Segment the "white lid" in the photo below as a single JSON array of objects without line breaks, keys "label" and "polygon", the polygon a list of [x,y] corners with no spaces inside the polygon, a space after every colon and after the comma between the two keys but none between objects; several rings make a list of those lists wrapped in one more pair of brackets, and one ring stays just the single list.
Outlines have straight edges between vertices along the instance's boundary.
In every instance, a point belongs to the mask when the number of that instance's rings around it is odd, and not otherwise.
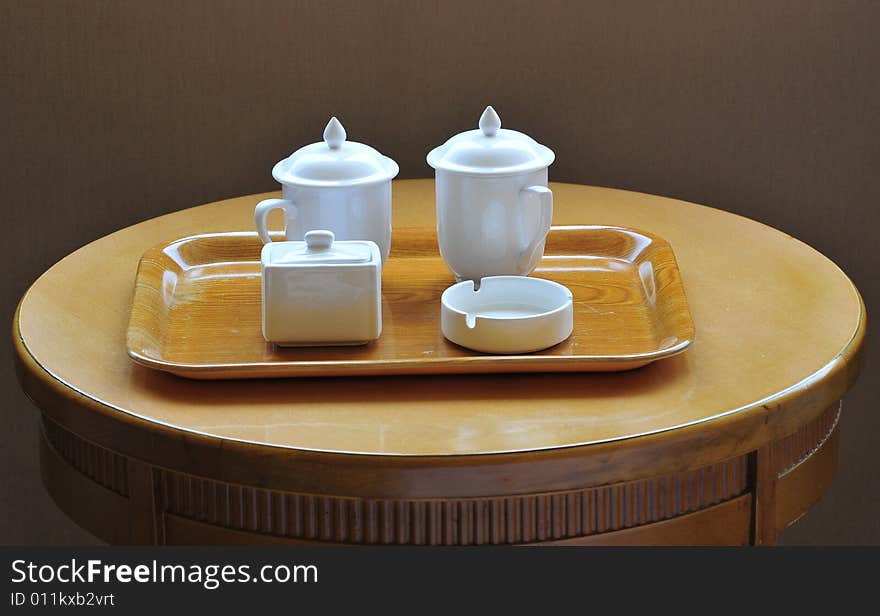
[{"label": "white lid", "polygon": [[266,262],[270,264],[295,264],[307,266],[316,265],[366,263],[372,259],[374,244],[368,241],[342,241],[336,242],[333,232],[328,230],[314,230],[306,233],[303,241],[286,241],[270,242],[264,246],[268,251]]},{"label": "white lid", "polygon": [[279,183],[307,186],[322,186],[326,187],[358,185],[389,180],[398,174],[399,168],[396,162],[367,145],[346,140],[346,131],[336,117],[332,117],[324,130],[323,141],[304,146],[274,166],[272,174]]},{"label": "white lid", "polygon": [[432,150],[427,156],[427,163],[434,168],[467,174],[484,175],[507,175],[533,171],[549,166],[555,159],[553,151],[524,134],[513,130],[501,129],[501,120],[493,108],[489,105],[480,117],[478,129],[457,134],[442,145]]}]

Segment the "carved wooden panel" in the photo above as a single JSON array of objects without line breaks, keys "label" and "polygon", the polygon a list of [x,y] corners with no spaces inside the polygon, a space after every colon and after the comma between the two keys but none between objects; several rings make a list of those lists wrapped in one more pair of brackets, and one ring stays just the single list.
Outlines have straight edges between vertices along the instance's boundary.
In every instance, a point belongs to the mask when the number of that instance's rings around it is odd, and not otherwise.
[{"label": "carved wooden panel", "polygon": [[[164,513],[225,529],[298,540],[358,544],[437,545],[477,545],[527,543],[587,537],[667,520],[734,499],[751,491],[752,456],[746,455],[688,472],[642,480],[566,491],[482,498],[414,499],[375,499],[330,495],[302,494],[228,483],[163,469],[151,470],[150,500],[157,522]],[[77,436],[47,418],[43,421],[46,440],[71,467],[92,481],[120,495],[130,496],[128,459]],[[818,419],[771,446],[771,466],[780,477],[797,467],[823,445],[838,424],[840,409],[837,404],[824,412]]]},{"label": "carved wooden panel", "polygon": [[842,401],[825,410],[816,420],[802,427],[792,434],[776,442],[771,446],[772,452],[772,463],[779,477],[783,476],[808,458],[825,443],[834,430],[838,423],[842,408]]},{"label": "carved wooden panel", "polygon": [[63,459],[79,472],[101,485],[123,496],[128,496],[129,492],[127,462],[125,457],[83,439],[50,420],[44,417],[43,427],[46,439]]},{"label": "carved wooden panel", "polygon": [[288,493],[226,483],[169,471],[159,471],[161,509],[179,516],[232,529],[300,539],[359,544],[461,545],[507,544],[551,540],[590,535],[637,526],[671,518],[733,498],[748,491],[748,456],[740,457],[693,471],[647,480],[561,492],[487,498],[428,500],[385,500]]}]

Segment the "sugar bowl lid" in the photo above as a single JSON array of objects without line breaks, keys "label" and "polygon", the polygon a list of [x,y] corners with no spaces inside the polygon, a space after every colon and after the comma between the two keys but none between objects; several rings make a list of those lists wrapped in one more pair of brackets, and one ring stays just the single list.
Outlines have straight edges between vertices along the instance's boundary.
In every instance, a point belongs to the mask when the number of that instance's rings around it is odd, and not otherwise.
[{"label": "sugar bowl lid", "polygon": [[432,150],[427,156],[427,161],[430,167],[464,174],[501,176],[533,171],[549,166],[555,158],[553,151],[523,133],[508,129],[502,129],[500,118],[492,106],[488,106],[480,117],[478,129],[462,132],[452,137],[442,145]]},{"label": "sugar bowl lid", "polygon": [[287,241],[271,242],[264,245],[262,259],[266,264],[311,266],[316,265],[335,265],[365,263],[374,259],[374,255],[378,253],[378,247],[370,241],[336,241],[334,233],[328,230],[313,230],[305,233],[303,241]]},{"label": "sugar bowl lid", "polygon": [[275,165],[272,171],[273,176],[279,183],[302,186],[329,187],[339,187],[381,182],[395,177],[399,171],[397,163],[368,145],[356,142],[348,141],[345,129],[336,117],[332,117],[324,130],[323,141],[310,144],[299,149]]}]

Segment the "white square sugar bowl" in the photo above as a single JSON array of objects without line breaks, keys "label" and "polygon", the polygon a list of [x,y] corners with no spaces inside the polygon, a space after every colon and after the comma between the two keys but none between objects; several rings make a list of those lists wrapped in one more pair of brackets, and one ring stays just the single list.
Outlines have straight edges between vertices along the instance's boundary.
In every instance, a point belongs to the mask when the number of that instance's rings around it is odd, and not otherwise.
[{"label": "white square sugar bowl", "polygon": [[381,255],[379,247],[373,241],[336,241],[333,232],[325,230],[314,230],[306,233],[303,241],[270,242],[264,245],[261,254],[262,294],[262,328],[265,339],[281,346],[321,346],[365,344],[378,338],[381,332]]}]

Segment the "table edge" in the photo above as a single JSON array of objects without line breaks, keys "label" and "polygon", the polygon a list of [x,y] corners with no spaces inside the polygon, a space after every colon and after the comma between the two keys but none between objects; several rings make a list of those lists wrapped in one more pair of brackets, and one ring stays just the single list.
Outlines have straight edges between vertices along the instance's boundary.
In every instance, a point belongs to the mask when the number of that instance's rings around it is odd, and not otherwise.
[{"label": "table edge", "polygon": [[[473,494],[490,494],[502,489],[504,493],[539,491],[583,486],[585,480],[597,485],[684,471],[744,454],[792,433],[820,415],[829,405],[843,397],[858,377],[863,357],[866,331],[866,306],[857,288],[835,262],[800,240],[792,238],[829,261],[849,283],[859,306],[858,323],[849,341],[825,366],[795,384],[760,401],[692,422],[648,433],[586,443],[575,443],[514,451],[437,454],[324,451],[225,438],[160,423],[103,402],[71,386],[44,368],[28,349],[19,328],[21,310],[31,288],[26,291],[15,310],[12,326],[15,371],[26,394],[49,418],[89,441],[162,468],[216,478],[235,483],[339,494],[344,485],[352,494],[369,491],[356,482],[367,481],[375,490],[377,481],[384,481],[383,494]],[[669,197],[650,196],[710,209],[714,208]],[[790,236],[783,231],[738,214],[726,212]],[[636,192],[612,188],[596,187],[621,192]],[[341,469],[351,477],[341,480]],[[304,469],[315,477],[304,478]],[[246,197],[271,195],[274,191]]]},{"label": "table edge", "polygon": [[[368,485],[384,484],[385,496],[448,494],[452,486],[463,495],[482,495],[498,490],[499,480],[507,493],[544,491],[582,486],[586,476],[592,486],[689,470],[747,453],[787,435],[814,419],[849,390],[858,376],[864,353],[866,314],[864,300],[850,281],[859,302],[859,325],[848,343],[826,366],[789,388],[753,404],[687,424],[646,434],[594,442],[515,451],[463,453],[440,455],[324,451],[224,438],[156,422],[98,400],[62,381],[43,367],[29,351],[19,329],[20,312],[27,292],[16,307],[12,327],[16,374],[25,393],[49,418],[89,441],[159,467],[220,479],[234,483],[337,494]],[[524,474],[513,472],[528,467]]]}]

